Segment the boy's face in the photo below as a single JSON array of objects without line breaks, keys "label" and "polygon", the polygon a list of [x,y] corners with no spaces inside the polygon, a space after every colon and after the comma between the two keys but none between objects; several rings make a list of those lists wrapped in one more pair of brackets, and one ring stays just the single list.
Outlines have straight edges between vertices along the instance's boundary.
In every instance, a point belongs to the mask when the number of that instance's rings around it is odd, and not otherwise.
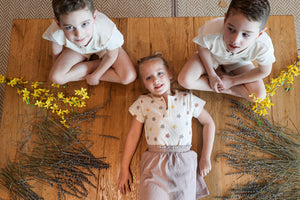
[{"label": "boy's face", "polygon": [[155,96],[166,96],[171,93],[170,86],[170,79],[171,77],[169,72],[160,59],[155,59],[147,61],[146,61],[140,65],[140,75],[146,89]]},{"label": "boy's face", "polygon": [[224,40],[227,50],[228,51],[234,53],[238,53],[244,50],[248,47],[262,34],[264,30],[260,31],[260,22],[254,21],[250,21],[242,14],[237,12],[235,13],[231,13],[228,17],[224,22]]},{"label": "boy's face", "polygon": [[60,18],[59,25],[63,31],[67,39],[71,42],[80,47],[88,45],[88,44],[92,38],[93,34],[95,18],[96,18],[96,10],[93,15],[89,9],[85,8],[80,10],[74,11],[64,15],[61,15]]}]

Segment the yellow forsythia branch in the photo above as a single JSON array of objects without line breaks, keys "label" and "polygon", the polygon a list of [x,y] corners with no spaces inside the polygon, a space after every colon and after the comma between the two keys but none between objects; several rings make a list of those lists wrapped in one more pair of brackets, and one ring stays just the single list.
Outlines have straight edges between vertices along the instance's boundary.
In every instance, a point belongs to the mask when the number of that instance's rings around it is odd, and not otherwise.
[{"label": "yellow forsythia branch", "polygon": [[[65,97],[65,94],[62,92],[58,92],[56,93],[52,92],[48,89],[39,87],[44,83],[42,82],[31,82],[28,88],[29,82],[25,80],[24,82],[23,77],[19,78],[6,78],[0,73],[0,83],[4,83],[12,87],[16,87],[19,95],[22,96],[23,101],[27,104],[34,106],[50,111],[58,117],[59,117],[61,124],[68,128],[70,127],[66,120],[66,115],[73,112],[73,108],[69,109],[67,107],[77,107],[81,108],[86,106],[86,101],[89,97],[87,92],[85,88],[81,88],[80,90],[74,90],[76,96]],[[52,83],[51,87],[55,88],[59,88],[62,86]]]},{"label": "yellow forsythia branch", "polygon": [[295,77],[299,75],[300,61],[300,53],[298,56],[298,60],[292,65],[287,66],[287,71],[281,71],[280,75],[276,78],[275,79],[271,79],[270,83],[266,84],[265,85],[266,93],[266,97],[265,99],[257,98],[252,93],[249,97],[253,97],[254,103],[251,104],[252,108],[253,111],[258,114],[263,116],[268,114],[267,109],[274,105],[271,100],[271,97],[275,95],[277,89],[285,84],[287,85],[286,90],[287,91],[294,89],[290,86],[294,83]]}]

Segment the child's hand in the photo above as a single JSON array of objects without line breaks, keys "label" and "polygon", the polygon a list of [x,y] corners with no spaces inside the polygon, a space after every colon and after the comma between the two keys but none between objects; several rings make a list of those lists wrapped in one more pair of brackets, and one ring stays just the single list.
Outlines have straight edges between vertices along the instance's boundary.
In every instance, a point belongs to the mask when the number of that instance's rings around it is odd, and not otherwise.
[{"label": "child's hand", "polygon": [[121,193],[121,194],[125,195],[127,190],[129,192],[131,191],[130,186],[132,183],[133,182],[132,177],[132,173],[131,175],[130,170],[121,170],[117,183],[117,186]]},{"label": "child's hand", "polygon": [[223,89],[223,85],[222,81],[219,76],[215,75],[217,76],[210,76],[209,79],[209,84],[211,88],[214,91],[218,93],[220,93]]},{"label": "child's hand", "polygon": [[232,86],[233,88],[232,76],[228,75],[223,75],[220,77],[223,84],[223,90],[226,90],[231,88]]},{"label": "child's hand", "polygon": [[204,176],[208,175],[209,171],[210,173],[211,167],[211,163],[210,159],[201,158],[199,162],[199,168],[200,176],[204,177]]},{"label": "child's hand", "polygon": [[92,85],[98,85],[100,82],[99,78],[98,78],[92,74],[88,74],[85,78],[87,82],[87,84]]}]

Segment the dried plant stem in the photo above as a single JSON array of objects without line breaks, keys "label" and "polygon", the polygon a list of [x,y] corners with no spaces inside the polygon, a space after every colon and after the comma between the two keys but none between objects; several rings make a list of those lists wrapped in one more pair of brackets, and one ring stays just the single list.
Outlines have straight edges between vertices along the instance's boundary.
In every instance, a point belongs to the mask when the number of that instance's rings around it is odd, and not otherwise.
[{"label": "dried plant stem", "polygon": [[299,184],[300,176],[300,152],[299,133],[294,133],[290,130],[274,124],[255,113],[247,106],[235,101],[231,101],[234,105],[232,109],[232,113],[230,117],[232,119],[232,123],[227,124],[228,128],[220,133],[225,143],[230,149],[229,151],[218,155],[217,159],[222,157],[226,159],[226,164],[232,167],[235,171],[228,173],[230,175],[235,174],[250,175],[253,179],[244,185],[238,185],[231,189],[229,194],[224,197],[216,197],[222,199],[245,199],[254,200],[280,199],[289,200],[300,199],[300,188]]},{"label": "dried plant stem", "polygon": [[88,196],[88,191],[86,186],[97,187],[90,181],[90,177],[94,177],[96,180],[96,176],[91,169],[105,169],[109,167],[108,163],[103,162],[103,158],[96,158],[89,150],[93,143],[92,141],[82,138],[81,132],[77,129],[67,129],[64,126],[48,117],[46,117],[33,123],[31,134],[34,139],[32,152],[28,153],[20,152],[20,156],[22,159],[15,163],[9,163],[6,168],[1,169],[0,174],[0,185],[8,191],[14,199],[30,199],[34,200],[43,198],[34,193],[28,183],[28,180],[36,180],[42,183],[47,183],[51,186],[56,187],[58,191],[58,199],[63,199],[65,194],[71,195],[78,198],[83,198]]}]

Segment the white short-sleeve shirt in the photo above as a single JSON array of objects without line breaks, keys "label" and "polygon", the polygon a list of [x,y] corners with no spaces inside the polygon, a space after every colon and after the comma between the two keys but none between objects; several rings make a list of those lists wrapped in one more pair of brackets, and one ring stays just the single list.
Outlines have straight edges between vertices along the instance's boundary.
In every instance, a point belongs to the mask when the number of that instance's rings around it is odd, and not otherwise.
[{"label": "white short-sleeve shirt", "polygon": [[93,54],[97,54],[100,58],[105,54],[106,50],[112,50],[122,46],[124,42],[123,36],[116,26],[107,16],[102,13],[97,11],[96,21],[94,25],[94,31],[92,39],[86,47],[80,47],[71,42],[66,38],[62,29],[58,25],[54,20],[42,36],[43,38],[64,46],[73,50],[89,58]]},{"label": "white short-sleeve shirt", "polygon": [[250,62],[256,60],[258,64],[263,65],[267,65],[271,64],[275,62],[274,50],[273,45],[271,39],[265,31],[258,39],[242,52],[235,54],[233,54],[227,51],[223,38],[224,17],[220,18],[216,18],[211,20],[207,22],[199,29],[198,36],[193,39],[193,43],[194,42],[202,47],[209,49],[212,55],[215,60],[214,64],[221,65],[230,65],[238,63],[246,62]]},{"label": "white short-sleeve shirt", "polygon": [[139,122],[144,123],[145,133],[146,138],[148,145],[191,145],[192,137],[192,116],[197,118],[200,114],[206,102],[190,93],[176,90],[174,95],[168,95],[168,106],[163,97],[156,97],[150,94],[142,95],[130,106],[129,111]]}]

